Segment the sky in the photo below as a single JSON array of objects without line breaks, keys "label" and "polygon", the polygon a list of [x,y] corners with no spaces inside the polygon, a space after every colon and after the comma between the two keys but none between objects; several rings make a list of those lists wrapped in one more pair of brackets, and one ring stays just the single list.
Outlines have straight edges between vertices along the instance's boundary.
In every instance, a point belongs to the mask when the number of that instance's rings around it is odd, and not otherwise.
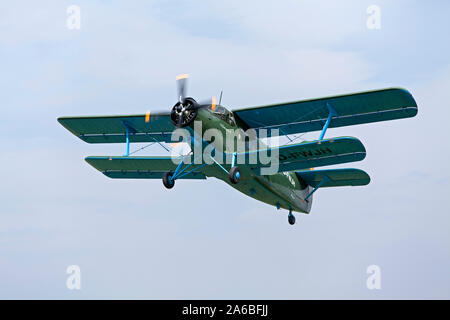
[{"label": "sky", "polygon": [[[446,40],[450,29],[450,3],[446,1],[297,1],[127,1],[28,1],[0,2],[0,106],[3,121],[0,130],[2,181],[0,188],[0,299],[57,299],[450,299],[450,206],[447,198],[450,190],[448,132],[447,120],[450,116],[450,42]],[[89,145],[73,136],[56,121],[58,116],[112,114],[129,114],[169,110],[176,101],[175,75],[189,73],[188,94],[199,99],[224,93],[222,104],[231,109],[390,87],[404,87],[412,93],[420,110],[415,118],[327,130],[327,136],[353,136],[359,138],[368,150],[365,161],[337,166],[364,169],[371,177],[371,183],[364,187],[328,188],[315,192],[311,214],[297,214],[297,224],[292,227],[287,222],[287,212],[246,197],[219,180],[181,181],[167,191],[159,180],[111,180],[85,163],[86,155],[123,155],[125,145]],[[80,266],[82,288],[71,290],[66,286],[68,266],[73,265]],[[379,265],[381,289],[369,290],[366,284],[368,266]],[[380,29],[367,28],[367,8],[375,4],[380,10]],[[67,28],[68,6],[80,7],[80,29]],[[144,154],[166,154],[162,148],[151,147]],[[305,134],[304,139],[317,139],[319,132]]]}]

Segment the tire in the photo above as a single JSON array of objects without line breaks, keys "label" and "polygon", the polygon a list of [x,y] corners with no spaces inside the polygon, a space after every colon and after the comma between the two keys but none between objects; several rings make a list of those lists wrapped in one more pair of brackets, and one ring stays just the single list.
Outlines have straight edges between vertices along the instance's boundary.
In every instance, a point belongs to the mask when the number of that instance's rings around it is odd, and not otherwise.
[{"label": "tire", "polygon": [[296,220],[294,215],[291,213],[289,213],[288,217],[288,221],[290,225],[294,225]]},{"label": "tire", "polygon": [[241,176],[239,168],[237,166],[230,168],[229,176],[230,182],[233,184],[237,184],[240,180]]},{"label": "tire", "polygon": [[174,188],[173,187],[176,181],[169,179],[169,178],[173,175],[169,172],[165,172],[162,177],[163,185],[168,189]]}]

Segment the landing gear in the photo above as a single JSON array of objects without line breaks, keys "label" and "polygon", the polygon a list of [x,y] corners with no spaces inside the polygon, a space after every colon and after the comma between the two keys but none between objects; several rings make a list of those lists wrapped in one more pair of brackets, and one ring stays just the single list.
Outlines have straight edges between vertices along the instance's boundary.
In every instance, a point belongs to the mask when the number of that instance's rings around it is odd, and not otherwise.
[{"label": "landing gear", "polygon": [[170,172],[165,172],[163,175],[162,179],[164,186],[168,189],[174,188],[173,187],[175,183],[175,180],[172,180],[172,173]]},{"label": "landing gear", "polygon": [[291,211],[290,210],[288,217],[288,221],[290,225],[294,225],[296,220],[294,215],[293,215]]},{"label": "landing gear", "polygon": [[235,166],[231,168],[229,172],[229,176],[231,183],[236,184],[240,181],[240,177],[241,177],[239,168],[236,166]]}]

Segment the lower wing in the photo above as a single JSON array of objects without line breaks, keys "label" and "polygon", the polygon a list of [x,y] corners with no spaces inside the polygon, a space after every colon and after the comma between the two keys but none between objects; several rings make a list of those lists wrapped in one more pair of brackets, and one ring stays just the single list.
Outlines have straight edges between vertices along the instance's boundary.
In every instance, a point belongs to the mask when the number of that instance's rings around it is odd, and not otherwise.
[{"label": "lower wing", "polygon": [[[293,171],[316,167],[325,166],[349,162],[362,161],[365,157],[366,151],[361,141],[353,137],[340,137],[323,140],[308,142],[260,150],[255,151],[258,155],[256,164],[251,164],[251,161],[246,159],[246,162],[242,165],[249,165],[257,175],[264,174],[261,169],[277,165],[278,167],[278,172]],[[271,163],[262,163],[261,158],[273,158]],[[252,152],[249,152],[238,155],[244,155],[250,159]],[[278,152],[278,157],[273,156],[273,152]],[[264,156],[269,153],[268,157]]]},{"label": "lower wing", "polygon": [[[176,170],[181,159],[182,158],[164,157],[125,157],[103,156],[93,156],[85,158],[85,160],[96,169],[100,171],[105,175],[111,178],[134,179],[160,179],[165,172],[174,171]],[[177,179],[206,179],[208,172],[205,165],[200,164],[184,164],[182,170],[184,170]]]}]

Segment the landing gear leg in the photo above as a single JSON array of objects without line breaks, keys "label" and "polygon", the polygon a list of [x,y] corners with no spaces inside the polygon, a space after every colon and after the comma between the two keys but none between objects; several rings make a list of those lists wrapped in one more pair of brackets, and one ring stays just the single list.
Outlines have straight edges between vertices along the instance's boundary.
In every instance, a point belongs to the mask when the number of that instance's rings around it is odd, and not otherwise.
[{"label": "landing gear leg", "polygon": [[288,221],[290,225],[294,225],[296,220],[294,215],[293,215],[291,210],[290,209],[288,216]]}]

